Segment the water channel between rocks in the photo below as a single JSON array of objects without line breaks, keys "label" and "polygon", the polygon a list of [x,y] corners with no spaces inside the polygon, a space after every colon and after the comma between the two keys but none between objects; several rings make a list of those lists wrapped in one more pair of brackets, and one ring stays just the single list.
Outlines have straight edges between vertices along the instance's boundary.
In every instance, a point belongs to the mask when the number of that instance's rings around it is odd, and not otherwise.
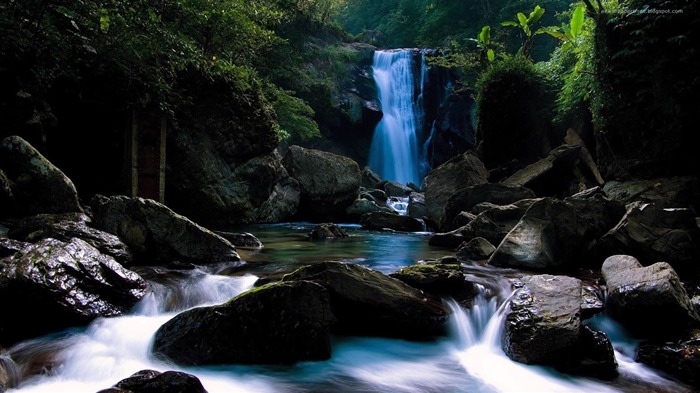
[{"label": "water channel between rocks", "polygon": [[312,226],[303,222],[235,228],[253,233],[266,245],[262,250],[239,250],[247,264],[241,267],[203,267],[188,271],[151,273],[154,277],[149,294],[127,316],[98,319],[85,329],[76,329],[21,343],[9,350],[23,360],[28,368],[32,359],[53,359],[54,366],[50,371],[29,380],[10,392],[74,393],[95,392],[108,387],[142,369],[180,370],[196,375],[209,393],[256,392],[464,392],[475,393],[508,392],[686,392],[690,390],[631,360],[635,343],[612,321],[604,316],[595,317],[590,323],[609,334],[615,348],[621,376],[610,382],[565,375],[544,367],[522,365],[511,361],[501,350],[500,339],[503,317],[510,290],[500,271],[482,267],[465,267],[467,279],[477,284],[477,294],[469,310],[450,299],[444,299],[451,312],[449,335],[431,342],[413,342],[395,339],[364,337],[333,337],[331,360],[316,362],[303,362],[287,366],[250,366],[224,365],[213,367],[184,368],[154,359],[149,353],[152,338],[157,328],[179,312],[196,306],[218,304],[252,287],[259,277],[274,277],[293,270],[299,266],[328,260],[357,263],[387,274],[422,260],[434,259],[450,254],[446,250],[429,247],[427,234],[413,234],[365,231],[354,225],[343,226],[351,237],[329,241],[308,241],[305,236]]}]

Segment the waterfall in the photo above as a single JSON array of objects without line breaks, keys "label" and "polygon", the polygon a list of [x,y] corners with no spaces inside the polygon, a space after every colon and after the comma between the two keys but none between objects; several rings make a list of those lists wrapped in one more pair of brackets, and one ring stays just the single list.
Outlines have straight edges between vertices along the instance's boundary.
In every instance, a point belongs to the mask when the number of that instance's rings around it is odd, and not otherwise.
[{"label": "waterfall", "polygon": [[414,85],[414,50],[403,50],[376,51],[374,55],[373,73],[379,96],[383,117],[376,127],[370,149],[369,166],[384,179],[406,184],[410,182],[420,184],[424,174],[418,139],[423,127],[422,93],[427,73],[427,67],[424,60],[424,53],[421,57],[420,93],[416,95],[416,89]]}]

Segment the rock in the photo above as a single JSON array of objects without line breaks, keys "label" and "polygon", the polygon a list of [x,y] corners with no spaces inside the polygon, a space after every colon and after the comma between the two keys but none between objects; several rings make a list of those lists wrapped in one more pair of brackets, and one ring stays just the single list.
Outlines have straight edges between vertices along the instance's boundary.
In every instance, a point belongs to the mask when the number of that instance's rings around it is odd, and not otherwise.
[{"label": "rock", "polygon": [[222,237],[227,240],[236,247],[249,248],[263,248],[264,246],[262,242],[256,237],[253,234],[245,232],[243,233],[236,233],[221,231],[215,231],[216,234]]},{"label": "rock", "polygon": [[152,370],[142,370],[120,381],[112,388],[103,390],[97,393],[207,393],[200,381],[196,376],[182,372],[176,371],[170,371],[160,372]]},{"label": "rock", "polygon": [[78,194],[72,181],[59,169],[50,162],[27,142],[18,136],[8,136],[0,142],[0,168],[4,173],[10,186],[17,217],[46,213],[82,212],[78,199]]},{"label": "rock", "polygon": [[220,305],[192,309],[179,314],[160,327],[156,333],[152,350],[155,355],[182,365],[259,364],[292,363],[305,360],[326,360],[331,354],[329,331],[334,319],[329,301],[328,292],[321,285],[301,280],[289,282],[277,282],[250,290]]},{"label": "rock", "polygon": [[399,280],[414,288],[439,296],[458,296],[467,289],[467,285],[461,265],[457,264],[441,264],[429,263],[427,264],[418,264],[404,267],[389,276]]},{"label": "rock", "polygon": [[[28,247],[26,251],[5,259],[0,264],[0,298],[14,300],[3,302],[0,306],[2,315],[11,316],[0,320],[0,339],[2,343],[13,342],[57,331],[64,328],[86,324],[97,317],[118,316],[128,311],[146,294],[146,282],[136,273],[125,269],[112,258],[103,254],[83,240],[71,239],[68,243],[52,239],[44,239]],[[41,322],[36,321],[36,315],[41,315]]]},{"label": "rock", "polygon": [[307,280],[316,282],[327,288],[330,294],[332,310],[338,321],[334,327],[334,331],[341,334],[389,337],[412,339],[429,339],[439,334],[444,334],[445,324],[448,318],[448,312],[440,301],[391,277],[358,265],[333,262],[326,262],[304,267],[284,276],[283,281]]},{"label": "rock", "polygon": [[476,219],[477,215],[474,214],[469,212],[460,212],[452,221],[452,227],[459,228],[469,225],[470,223]]},{"label": "rock", "polygon": [[464,228],[459,228],[453,231],[442,233],[435,233],[430,237],[429,241],[429,245],[439,247],[454,249],[464,242],[470,240],[464,233],[466,227],[462,227]]},{"label": "rock", "polygon": [[470,186],[487,183],[488,179],[488,173],[486,169],[473,152],[469,151],[452,159],[430,172],[424,181],[425,197],[426,206],[430,217],[437,222],[441,222],[445,207],[451,195],[458,190]]},{"label": "rock", "polygon": [[176,211],[202,223],[219,226],[246,223],[270,223],[288,220],[296,213],[300,198],[299,182],[291,178],[282,164],[280,155],[276,150],[242,161],[236,151],[231,151],[231,136],[220,134],[213,130],[200,135],[187,132],[170,137],[168,162],[172,167],[169,173],[167,186],[168,204]]},{"label": "rock", "polygon": [[617,368],[611,343],[604,333],[594,331],[581,324],[581,303],[582,285],[580,280],[565,276],[537,275],[522,278],[520,282],[521,286],[513,294],[510,306],[506,314],[502,345],[504,351],[511,359],[522,363],[550,365],[564,371],[604,376],[614,376]]},{"label": "rock", "polygon": [[61,214],[40,214],[19,220],[8,233],[8,237],[25,242],[34,243],[42,239],[51,238],[69,243],[72,238],[79,238],[97,249],[102,253],[110,256],[123,265],[132,263],[133,257],[127,245],[122,242],[117,236],[88,226],[90,220],[84,213],[65,213]]},{"label": "rock", "polygon": [[530,207],[522,218],[503,240],[489,260],[489,264],[496,266],[539,270],[552,269],[567,269],[596,264],[598,260],[593,257],[597,240],[618,222],[624,213],[624,208],[618,203],[599,197],[584,200],[568,198],[564,200],[544,198],[536,202]]},{"label": "rock", "polygon": [[129,246],[138,262],[148,264],[169,263],[176,261],[187,263],[203,264],[219,262],[236,262],[240,260],[233,245],[228,241],[182,216],[177,214],[165,206],[153,200],[120,196],[105,197],[97,194],[90,202],[93,212],[94,226],[99,229],[116,235]]},{"label": "rock", "polygon": [[462,229],[463,234],[468,238],[482,237],[495,245],[500,244],[501,242],[518,223],[520,219],[524,216],[529,207],[538,200],[529,199],[520,201],[516,204],[501,206],[496,206],[479,214]]},{"label": "rock", "polygon": [[550,364],[564,357],[567,351],[574,347],[578,341],[581,327],[580,311],[581,301],[581,280],[564,276],[538,275],[521,278],[522,287],[516,290],[512,297],[510,307],[506,314],[505,327],[502,339],[503,350],[513,360],[529,364]]},{"label": "rock", "polygon": [[582,288],[581,318],[584,320],[588,319],[605,310],[605,289],[600,287],[588,284],[584,284]]},{"label": "rock", "polygon": [[387,201],[388,197],[384,191],[376,189],[372,189],[365,192],[366,193],[361,193],[361,198],[364,194],[365,196],[369,195],[370,196],[364,199],[366,199],[371,200],[375,202],[380,206],[385,206]]},{"label": "rock", "polygon": [[3,237],[0,237],[0,259],[11,256],[18,252],[22,253],[32,244],[25,242],[23,242]]},{"label": "rock", "polygon": [[[489,202],[498,205],[506,205],[511,204],[520,200],[534,198],[535,194],[530,190],[521,186],[506,185],[498,183],[489,183],[485,184],[480,184],[464,188],[456,191],[451,195],[447,201],[443,218],[441,222],[441,228],[448,230],[455,228],[450,226],[455,217],[462,211],[471,211],[478,204],[484,202]],[[472,213],[478,214],[477,211]]]},{"label": "rock", "polygon": [[359,221],[360,217],[367,213],[382,212],[390,214],[395,214],[394,210],[388,207],[383,206],[379,206],[376,202],[366,199],[356,199],[350,207],[347,208],[347,216],[353,221]]},{"label": "rock", "polygon": [[671,341],[661,342],[645,342],[638,346],[636,354],[635,360],[667,373],[677,378],[686,383],[696,386],[700,386],[700,331],[694,330],[686,334],[682,338]]},{"label": "rock", "polygon": [[493,253],[495,251],[495,247],[487,240],[481,237],[477,237],[461,244],[456,255],[459,259],[475,261],[480,261],[487,260]]},{"label": "rock", "polygon": [[[668,263],[659,262],[644,268],[635,257],[625,255],[615,255],[606,259],[602,267],[602,271],[607,287],[607,297],[606,306],[611,315],[633,333],[656,336],[668,336],[684,330],[689,326],[697,326],[700,319],[677,274]],[[650,320],[663,321],[663,323],[651,323]]]},{"label": "rock", "polygon": [[579,157],[581,149],[580,145],[563,145],[554,149],[543,159],[531,164],[515,173],[502,182],[504,185],[519,186],[526,187],[534,192],[540,197],[544,196],[567,195],[565,191],[563,193],[561,188],[572,176],[574,163]]},{"label": "rock", "polygon": [[339,238],[344,238],[349,236],[344,229],[335,224],[329,223],[323,223],[317,225],[309,232],[308,237],[313,240],[317,240]]},{"label": "rock", "polygon": [[635,201],[647,203],[652,203],[660,208],[694,208],[695,212],[700,211],[700,182],[697,177],[688,176],[686,177],[679,177],[661,178],[646,180],[636,180],[620,182],[618,181],[609,181],[603,187],[603,189],[610,199],[621,202],[626,205]]},{"label": "rock", "polygon": [[17,211],[17,207],[15,207],[14,196],[13,197],[10,181],[9,179],[2,169],[0,167],[0,218],[9,217],[15,215]]},{"label": "rock", "polygon": [[388,181],[384,186],[384,190],[388,196],[400,197],[404,197],[410,195],[414,190],[404,185],[397,182],[392,181]]},{"label": "rock", "polygon": [[367,189],[376,189],[378,184],[382,182],[382,180],[380,176],[374,172],[367,166],[362,169],[361,176],[361,186]]},{"label": "rock", "polygon": [[283,160],[283,164],[291,176],[299,182],[301,193],[301,198],[297,217],[317,222],[322,221],[340,221],[345,218],[346,210],[358,197],[361,178],[361,174],[357,163],[350,158],[294,145],[290,147]]},{"label": "rock", "polygon": [[408,208],[407,212],[409,217],[416,218],[423,218],[428,216],[428,211],[425,202],[425,197],[423,193],[413,192],[409,194]]},{"label": "rock", "polygon": [[700,267],[697,262],[700,258],[700,229],[696,226],[694,213],[688,209],[665,209],[649,204],[636,203],[629,205],[625,215],[616,226],[603,236],[602,242],[606,247],[609,254],[625,254],[633,256],[646,265],[659,261],[666,261],[680,274],[697,272]]},{"label": "rock", "polygon": [[387,229],[405,232],[418,232],[423,231],[423,224],[416,219],[408,216],[401,216],[395,213],[377,212],[365,213],[360,219],[361,226],[366,229],[381,230]]}]

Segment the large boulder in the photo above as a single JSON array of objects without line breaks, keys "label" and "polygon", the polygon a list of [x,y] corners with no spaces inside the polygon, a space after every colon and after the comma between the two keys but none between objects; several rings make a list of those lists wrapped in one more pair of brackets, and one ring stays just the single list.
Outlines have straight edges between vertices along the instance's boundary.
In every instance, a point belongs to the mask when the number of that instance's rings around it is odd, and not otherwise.
[{"label": "large boulder", "polygon": [[83,240],[71,239],[68,243],[52,239],[44,239],[28,247],[24,253],[18,253],[0,262],[0,298],[5,299],[0,306],[0,313],[6,317],[0,319],[0,343],[14,342],[69,327],[86,324],[96,317],[118,316],[128,311],[146,294],[146,282],[137,274],[124,268],[112,258],[101,253]]},{"label": "large boulder", "polygon": [[629,206],[625,215],[616,226],[603,236],[602,242],[608,249],[610,254],[625,254],[633,256],[645,265],[660,261],[668,262],[676,271],[682,274],[687,272],[694,273],[700,269],[700,230],[696,223],[695,215],[691,210],[684,208],[680,209],[662,208],[651,204],[635,203]]},{"label": "large boulder", "polygon": [[175,261],[203,264],[218,262],[229,262],[241,260],[230,242],[171,210],[167,207],[153,200],[120,196],[105,197],[97,194],[90,202],[93,212],[94,226],[99,229],[116,235],[129,246],[138,262],[147,264],[168,263]]},{"label": "large boulder", "polygon": [[170,371],[160,372],[153,370],[141,370],[115,384],[112,388],[104,389],[97,393],[207,393],[200,381],[196,376],[178,371]]},{"label": "large boulder", "polygon": [[517,185],[507,185],[499,183],[487,183],[468,187],[459,190],[453,193],[449,198],[445,207],[444,215],[441,224],[441,228],[445,230],[455,229],[451,224],[455,217],[462,211],[470,211],[477,205],[484,202],[488,202],[497,205],[508,205],[521,200],[535,198],[534,192],[527,188]]},{"label": "large boulder", "polygon": [[160,327],[155,335],[152,351],[156,355],[182,365],[291,363],[304,360],[326,360],[331,354],[329,331],[334,319],[329,301],[328,291],[320,285],[306,281],[293,281],[268,284],[246,292],[220,305],[192,309],[179,314]]},{"label": "large boulder", "polygon": [[223,231],[215,231],[216,234],[222,237],[227,240],[236,247],[246,248],[259,249],[264,247],[263,243],[255,236],[253,234],[246,232],[238,233]]},{"label": "large boulder", "polygon": [[[602,271],[607,287],[607,297],[606,306],[612,316],[618,320],[631,332],[656,336],[668,336],[683,331],[690,326],[698,326],[700,318],[678,276],[669,263],[661,262],[645,267],[634,257],[626,255],[615,255],[606,259],[602,267]],[[656,323],[652,321],[663,321],[663,323]]]},{"label": "large boulder", "polygon": [[18,136],[8,136],[0,142],[0,168],[7,178],[2,183],[9,182],[11,189],[11,193],[17,216],[24,216],[45,213],[55,213],[78,212],[82,211],[74,184],[61,170],[56,167],[26,141]]},{"label": "large boulder", "polygon": [[662,208],[693,208],[697,211],[700,211],[700,182],[697,177],[689,176],[683,177],[675,177],[644,180],[618,181],[609,181],[603,187],[603,189],[610,199],[618,201],[624,204],[628,204],[632,202],[637,202],[652,203],[656,206]]},{"label": "large boulder", "polygon": [[496,248],[487,240],[482,237],[476,237],[466,242],[462,243],[459,247],[456,255],[460,260],[475,261],[486,261],[492,255]]},{"label": "large boulder", "polygon": [[84,213],[65,213],[61,214],[41,214],[24,218],[16,222],[8,232],[8,237],[25,242],[33,243],[46,238],[53,238],[67,243],[73,238],[80,238],[103,253],[112,257],[120,263],[126,265],[132,261],[133,257],[128,247],[116,236],[110,233],[98,230],[89,226],[90,220]]},{"label": "large boulder", "polygon": [[409,195],[407,214],[411,217],[424,219],[428,214],[427,208],[425,202],[425,196],[423,193],[413,192]]},{"label": "large boulder", "polygon": [[327,288],[330,294],[332,310],[338,321],[334,327],[335,331],[342,334],[391,337],[411,339],[428,339],[443,333],[448,316],[448,312],[440,301],[393,278],[359,265],[325,262],[304,267],[283,277],[283,281],[310,280],[318,283]]},{"label": "large boulder", "polygon": [[361,226],[366,229],[379,230],[383,230],[387,229],[405,232],[416,232],[423,231],[423,224],[415,218],[399,215],[395,213],[389,213],[381,211],[383,212],[375,212],[367,213],[361,216],[360,221]]},{"label": "large boulder", "polygon": [[378,212],[383,212],[391,214],[395,213],[394,209],[384,206],[380,206],[373,200],[363,198],[355,200],[351,206],[347,208],[346,212],[349,219],[357,222],[364,214]]},{"label": "large boulder", "polygon": [[432,171],[428,175],[425,179],[422,187],[425,191],[425,201],[429,216],[436,222],[440,222],[443,215],[445,207],[451,195],[458,190],[475,185],[487,183],[488,179],[488,173],[483,164],[471,150],[448,161]]},{"label": "large boulder", "polygon": [[561,188],[566,186],[569,179],[573,177],[572,174],[575,161],[579,158],[581,147],[577,145],[563,145],[554,149],[544,158],[518,171],[503,181],[502,183],[506,185],[527,187],[535,192],[539,197],[546,196],[569,195],[568,190],[562,190]]},{"label": "large boulder", "polygon": [[513,360],[528,364],[540,364],[549,365],[567,371],[599,375],[614,375],[617,366],[611,344],[604,333],[593,331],[581,324],[582,284],[580,280],[566,276],[536,275],[521,278],[507,311],[502,339],[503,350]]},{"label": "large boulder", "polygon": [[489,260],[489,264],[502,267],[513,267],[538,270],[555,269],[569,269],[599,263],[594,256],[598,240],[617,223],[624,213],[624,209],[619,203],[610,201],[599,196],[586,199],[567,198],[563,200],[544,198],[536,202],[530,207],[522,218],[503,240]]},{"label": "large boulder", "polygon": [[167,185],[167,203],[175,210],[195,220],[211,225],[223,225],[264,222],[279,222],[290,218],[295,214],[299,203],[300,193],[298,183],[290,177],[281,162],[281,157],[276,150],[239,162],[235,152],[229,152],[225,141],[218,139],[227,137],[215,133],[211,135],[193,135],[185,134],[172,136],[173,152],[168,161],[172,168]]},{"label": "large boulder", "polygon": [[309,149],[294,145],[290,147],[283,160],[283,164],[291,176],[299,182],[301,195],[298,213],[299,218],[315,221],[339,221],[345,218],[347,208],[358,198],[361,179],[360,169],[356,162],[349,158],[334,154],[317,150]]}]

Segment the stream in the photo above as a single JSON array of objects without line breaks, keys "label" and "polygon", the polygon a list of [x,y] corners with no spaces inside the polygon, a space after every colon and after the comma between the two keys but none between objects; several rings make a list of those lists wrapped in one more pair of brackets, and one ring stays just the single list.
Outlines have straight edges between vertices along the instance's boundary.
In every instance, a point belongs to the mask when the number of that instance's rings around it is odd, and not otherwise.
[{"label": "stream", "polygon": [[93,393],[106,388],[142,369],[179,370],[196,375],[209,393],[258,392],[404,392],[408,393],[441,392],[489,393],[494,392],[689,392],[693,391],[632,360],[635,343],[624,330],[603,314],[587,322],[609,334],[615,349],[621,375],[611,382],[561,374],[550,368],[513,363],[501,350],[500,335],[510,290],[508,283],[501,275],[503,270],[484,267],[464,267],[469,280],[477,283],[477,295],[470,309],[466,309],[452,299],[444,299],[451,312],[449,335],[432,342],[413,342],[395,339],[364,337],[333,337],[333,356],[326,361],[274,366],[248,366],[228,365],[200,367],[182,367],[155,359],[149,355],[151,340],[160,326],[179,312],[196,306],[219,304],[251,288],[259,277],[274,277],[293,270],[300,265],[329,260],[358,263],[387,274],[421,260],[435,259],[450,253],[427,245],[427,234],[413,234],[364,231],[353,225],[344,226],[351,237],[332,241],[309,242],[304,236],[313,226],[303,223],[236,227],[254,234],[266,245],[262,250],[240,250],[241,256],[247,263],[241,267],[209,266],[184,271],[152,270],[143,276],[151,281],[149,294],[126,316],[98,319],[85,328],[69,330],[20,343],[9,349],[10,354],[25,371],[43,365],[37,374],[9,392]]}]

